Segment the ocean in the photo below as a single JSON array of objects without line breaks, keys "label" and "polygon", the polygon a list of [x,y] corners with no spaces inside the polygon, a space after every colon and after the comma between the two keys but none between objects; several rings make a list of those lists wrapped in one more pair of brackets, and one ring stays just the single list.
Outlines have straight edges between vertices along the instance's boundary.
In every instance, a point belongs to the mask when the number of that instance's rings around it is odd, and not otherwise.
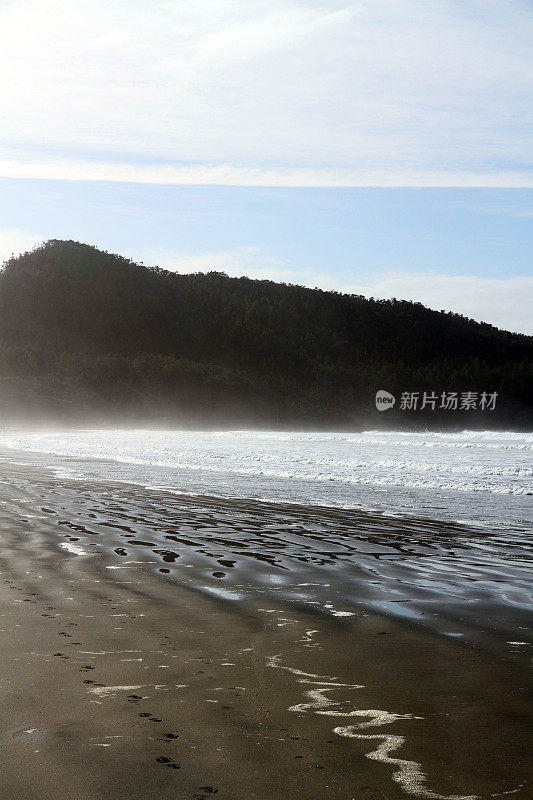
[{"label": "ocean", "polygon": [[491,529],[523,530],[531,521],[531,496],[533,492],[533,434],[485,431],[465,431],[457,433],[369,431],[358,433],[294,433],[259,431],[223,431],[78,430],[74,431],[27,433],[11,432],[0,434],[0,444],[18,451],[42,454],[57,473],[70,478],[121,481],[185,494],[313,505],[459,522]]}]

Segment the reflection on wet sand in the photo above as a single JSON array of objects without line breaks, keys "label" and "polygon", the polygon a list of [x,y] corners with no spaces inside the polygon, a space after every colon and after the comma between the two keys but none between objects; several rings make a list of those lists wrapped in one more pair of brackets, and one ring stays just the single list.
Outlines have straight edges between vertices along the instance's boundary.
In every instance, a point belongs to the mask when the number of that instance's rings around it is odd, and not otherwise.
[{"label": "reflection on wet sand", "polygon": [[[85,548],[97,542],[98,548],[124,559],[151,554],[164,563],[158,569],[175,580],[217,591],[215,586],[224,581],[228,592],[261,592],[318,607],[334,616],[349,615],[352,604],[411,619],[455,637],[498,632],[509,640],[527,625],[527,614],[532,600],[531,549],[526,532],[510,534],[423,519],[400,519],[361,512],[187,496],[107,484],[93,485],[54,479],[55,494],[50,494],[47,484],[32,483],[31,491],[41,517],[64,532],[64,546]],[[13,514],[27,516],[24,503],[10,507]],[[22,477],[14,484],[23,489],[26,481]]]}]

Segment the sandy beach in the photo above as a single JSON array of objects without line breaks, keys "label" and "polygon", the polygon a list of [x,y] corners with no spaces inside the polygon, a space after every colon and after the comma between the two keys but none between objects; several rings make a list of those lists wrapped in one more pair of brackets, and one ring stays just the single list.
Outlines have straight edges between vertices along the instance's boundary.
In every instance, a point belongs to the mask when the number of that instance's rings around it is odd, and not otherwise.
[{"label": "sandy beach", "polygon": [[[109,800],[122,797],[239,800],[254,797],[264,800],[397,800],[408,797],[530,797],[531,768],[528,761],[527,647],[521,643],[469,641],[443,636],[413,620],[378,615],[354,604],[344,617],[258,592],[241,594],[220,586],[219,596],[196,581],[181,580],[187,565],[174,569],[178,553],[160,548],[158,555],[142,540],[125,556],[117,552],[117,533],[132,543],[132,531],[105,528],[105,502],[112,518],[119,502],[112,504],[113,488],[59,479],[38,468],[4,464],[0,488],[0,623],[2,642],[0,754],[1,758],[0,795],[7,800]],[[78,499],[85,502],[86,528],[80,523]],[[164,497],[152,492],[154,508],[164,509]],[[90,523],[101,524],[96,536]]]}]

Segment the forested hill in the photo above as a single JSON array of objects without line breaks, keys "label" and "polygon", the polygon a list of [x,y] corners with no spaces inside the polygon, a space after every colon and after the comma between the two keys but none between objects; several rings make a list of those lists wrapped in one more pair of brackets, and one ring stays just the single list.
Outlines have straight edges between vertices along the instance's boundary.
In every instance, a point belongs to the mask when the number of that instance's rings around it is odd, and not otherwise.
[{"label": "forested hill", "polygon": [[[230,278],[222,273],[182,275],[144,266],[77,242],[52,240],[32,251],[7,261],[0,272],[0,411],[6,420],[32,415],[78,422],[104,416],[114,420],[199,424],[247,424],[355,427],[359,424],[528,427],[532,420],[530,399],[533,395],[533,338],[505,332],[451,313],[432,311],[415,302],[376,300],[267,281]],[[495,411],[400,410],[400,394],[414,392],[499,392]],[[384,388],[399,398],[394,410],[375,412],[374,394]]]}]

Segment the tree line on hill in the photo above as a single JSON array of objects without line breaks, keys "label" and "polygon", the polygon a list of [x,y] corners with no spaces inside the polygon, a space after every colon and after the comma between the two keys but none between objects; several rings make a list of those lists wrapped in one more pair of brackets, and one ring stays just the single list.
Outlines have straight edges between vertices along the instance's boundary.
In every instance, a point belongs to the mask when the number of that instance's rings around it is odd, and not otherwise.
[{"label": "tree line on hill", "polygon": [[[79,424],[96,420],[130,424],[244,425],[353,428],[364,425],[458,427],[530,427],[533,420],[533,338],[500,330],[452,313],[431,311],[418,303],[394,300],[385,301],[262,280],[231,278],[220,272],[184,275],[142,265],[74,241],[52,240],[29,252],[8,260],[0,271],[0,413],[5,421],[31,419]],[[404,393],[498,393],[495,411],[431,409],[401,410],[399,401],[390,411],[377,412],[373,403],[377,389],[385,389],[399,398]]]}]

